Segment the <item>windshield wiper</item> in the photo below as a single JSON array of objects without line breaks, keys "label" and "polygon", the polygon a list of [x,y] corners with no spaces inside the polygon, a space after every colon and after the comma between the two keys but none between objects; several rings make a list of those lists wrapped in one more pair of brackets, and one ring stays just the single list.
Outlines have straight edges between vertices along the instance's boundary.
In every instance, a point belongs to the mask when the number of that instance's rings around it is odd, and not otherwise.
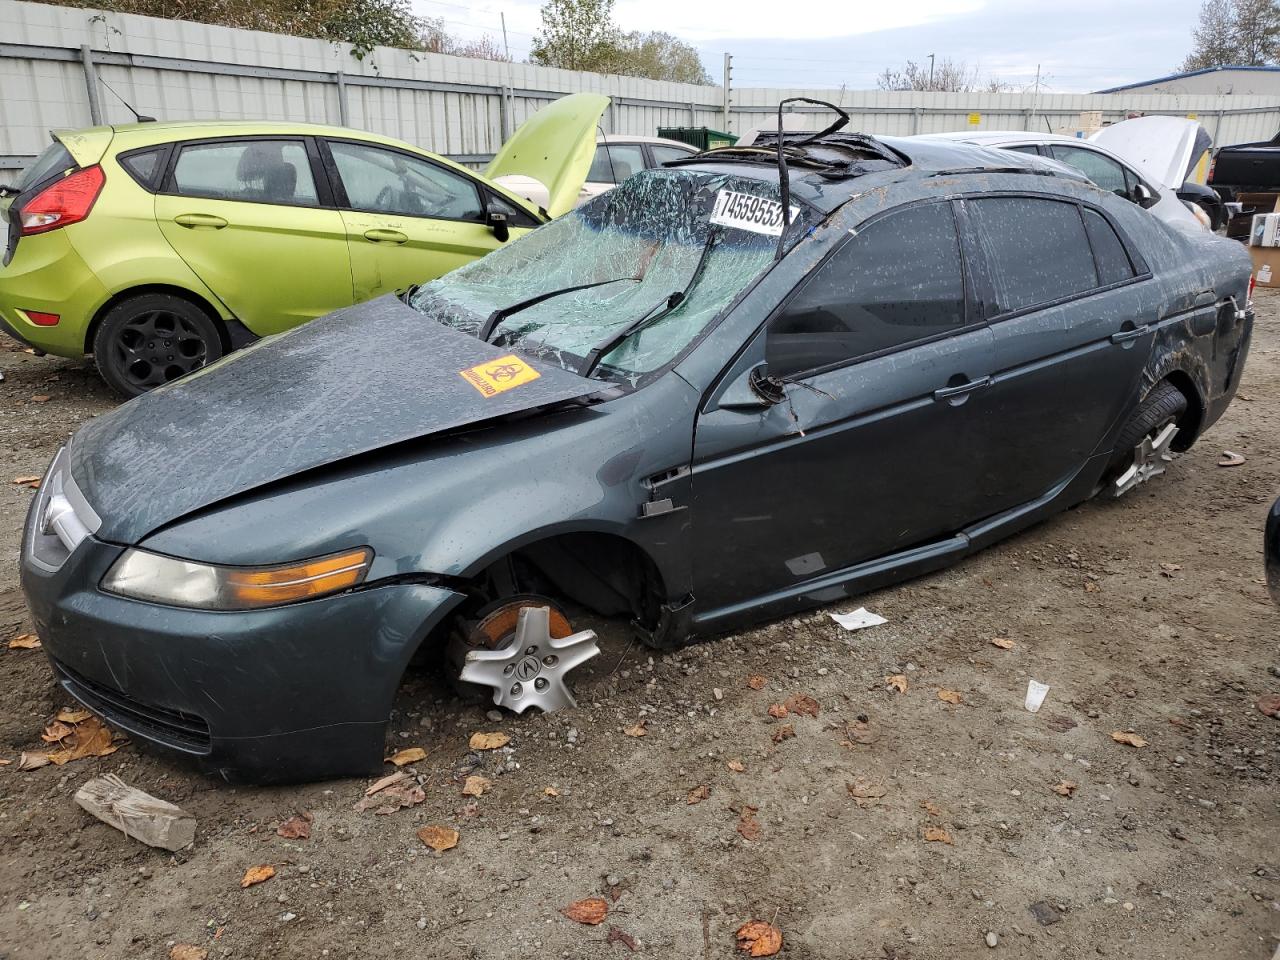
[{"label": "windshield wiper", "polygon": [[543,293],[492,312],[482,325],[477,335],[481,341],[486,342],[500,323],[514,314],[553,298],[570,293],[602,286],[627,280],[638,281],[639,277],[629,276],[571,286]]},{"label": "windshield wiper", "polygon": [[647,326],[664,318],[678,308],[686,299],[703,274],[711,252],[721,232],[713,226],[709,232],[698,262],[688,283],[683,289],[672,293],[629,324],[601,340],[585,355],[583,363],[577,374],[582,377],[589,377],[605,355],[611,352],[627,339]]}]

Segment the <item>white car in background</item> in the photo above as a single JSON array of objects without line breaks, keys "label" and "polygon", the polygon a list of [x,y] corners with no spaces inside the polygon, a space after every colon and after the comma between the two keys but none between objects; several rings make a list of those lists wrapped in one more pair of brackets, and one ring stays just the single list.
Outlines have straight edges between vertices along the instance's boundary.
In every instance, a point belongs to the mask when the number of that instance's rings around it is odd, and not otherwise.
[{"label": "white car in background", "polygon": [[944,139],[1044,156],[1076,168],[1098,186],[1138,204],[1171,225],[1209,227],[1208,218],[1198,208],[1194,209],[1178,197],[1178,191],[1211,141],[1196,121],[1180,118],[1153,116],[1129,119],[1103,128],[1087,140],[1058,134],[1023,131],[968,131],[920,135],[927,138]]},{"label": "white car in background", "polygon": [[[597,136],[595,149],[586,179],[579,192],[575,206],[601,195],[640,171],[660,166],[668,161],[688,157],[700,152],[696,147],[679,141],[655,137],[635,136],[603,136]],[[499,184],[544,208],[549,192],[547,187],[537,180],[519,175],[510,175],[496,179]]]}]

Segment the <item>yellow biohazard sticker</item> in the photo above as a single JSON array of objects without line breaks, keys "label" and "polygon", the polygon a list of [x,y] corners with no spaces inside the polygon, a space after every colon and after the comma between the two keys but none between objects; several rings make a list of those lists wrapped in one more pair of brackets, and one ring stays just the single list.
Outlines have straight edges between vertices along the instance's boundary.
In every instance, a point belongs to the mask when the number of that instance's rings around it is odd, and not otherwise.
[{"label": "yellow biohazard sticker", "polygon": [[525,362],[515,355],[507,355],[486,363],[462,370],[459,374],[484,396],[488,398],[539,378],[540,374]]}]

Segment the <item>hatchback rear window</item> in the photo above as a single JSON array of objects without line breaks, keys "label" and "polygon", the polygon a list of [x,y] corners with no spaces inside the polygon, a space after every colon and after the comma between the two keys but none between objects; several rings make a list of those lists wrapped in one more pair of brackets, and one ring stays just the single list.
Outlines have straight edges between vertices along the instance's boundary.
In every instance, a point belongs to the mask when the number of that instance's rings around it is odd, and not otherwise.
[{"label": "hatchback rear window", "polygon": [[59,141],[54,140],[23,173],[15,185],[17,191],[22,192],[46,180],[76,167],[76,161]]}]

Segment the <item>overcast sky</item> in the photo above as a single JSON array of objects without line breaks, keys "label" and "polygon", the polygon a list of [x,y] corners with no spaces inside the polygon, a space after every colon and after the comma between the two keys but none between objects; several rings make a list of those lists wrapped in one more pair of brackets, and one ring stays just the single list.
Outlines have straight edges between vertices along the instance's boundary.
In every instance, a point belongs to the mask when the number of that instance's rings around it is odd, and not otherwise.
[{"label": "overcast sky", "polygon": [[[886,67],[900,67],[909,59],[926,64],[929,53],[962,61],[1017,88],[1030,88],[1040,63],[1045,89],[1054,92],[1086,92],[1172,73],[1188,51],[1201,0],[1075,0],[1052,4],[1030,0],[922,0],[862,3],[848,0],[616,0],[615,19],[624,30],[667,30],[697,47],[713,80],[720,83],[724,53],[733,53],[735,85],[875,89],[875,77]],[[501,42],[500,12],[505,14],[512,58],[523,60],[540,25],[539,0],[411,0],[418,14],[444,19],[450,32],[465,38],[487,33]]]}]

